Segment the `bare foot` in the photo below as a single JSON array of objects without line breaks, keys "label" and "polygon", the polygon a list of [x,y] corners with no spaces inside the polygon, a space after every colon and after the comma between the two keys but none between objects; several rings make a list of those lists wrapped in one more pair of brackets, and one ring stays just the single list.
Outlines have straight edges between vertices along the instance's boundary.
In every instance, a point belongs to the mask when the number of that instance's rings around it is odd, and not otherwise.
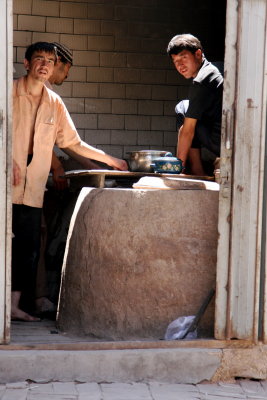
[{"label": "bare foot", "polygon": [[29,314],[18,308],[11,307],[11,320],[16,320],[29,322],[33,322],[40,321],[40,318],[34,317]]}]

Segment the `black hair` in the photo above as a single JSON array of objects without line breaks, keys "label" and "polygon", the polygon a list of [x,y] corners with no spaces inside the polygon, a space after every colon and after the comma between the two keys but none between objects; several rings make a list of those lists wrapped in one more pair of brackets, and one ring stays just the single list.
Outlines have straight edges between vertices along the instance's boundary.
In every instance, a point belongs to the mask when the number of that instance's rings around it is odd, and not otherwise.
[{"label": "black hair", "polygon": [[169,43],[167,49],[167,53],[170,57],[173,54],[177,55],[178,54],[183,50],[187,50],[194,54],[199,48],[202,52],[203,50],[201,43],[198,38],[190,34],[181,34],[173,37]]},{"label": "black hair", "polygon": [[42,51],[55,55],[56,60],[57,58],[57,52],[56,48],[53,44],[46,42],[38,42],[31,44],[26,50],[25,55],[25,59],[27,59],[30,63],[33,53],[36,51]]}]

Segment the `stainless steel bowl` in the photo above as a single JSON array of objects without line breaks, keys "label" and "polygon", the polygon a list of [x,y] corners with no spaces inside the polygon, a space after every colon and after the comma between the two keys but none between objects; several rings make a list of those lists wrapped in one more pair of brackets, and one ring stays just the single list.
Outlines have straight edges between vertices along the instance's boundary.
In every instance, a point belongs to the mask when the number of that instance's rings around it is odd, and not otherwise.
[{"label": "stainless steel bowl", "polygon": [[130,171],[141,172],[153,172],[153,168],[151,166],[154,160],[160,157],[169,156],[173,156],[170,152],[158,150],[142,150],[140,151],[136,151],[128,152],[129,156],[128,162],[130,170]]}]

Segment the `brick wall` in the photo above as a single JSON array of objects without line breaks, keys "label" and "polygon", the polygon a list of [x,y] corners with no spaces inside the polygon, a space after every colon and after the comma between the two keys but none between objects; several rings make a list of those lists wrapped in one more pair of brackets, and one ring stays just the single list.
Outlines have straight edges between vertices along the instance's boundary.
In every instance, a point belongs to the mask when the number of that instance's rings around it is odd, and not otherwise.
[{"label": "brick wall", "polygon": [[17,76],[24,74],[23,61],[26,46],[36,41],[56,41],[65,44],[73,51],[74,63],[67,81],[62,86],[54,88],[62,97],[70,113],[81,136],[85,141],[118,157],[125,157],[128,151],[144,149],[165,149],[175,153],[176,140],[174,107],[178,99],[183,99],[187,92],[187,82],[178,76],[166,54],[166,47],[171,37],[178,33],[191,32],[201,39],[207,58],[211,60],[223,60],[224,44],[225,4],[226,0],[215,2],[211,0],[76,0],[14,0],[14,63]]}]

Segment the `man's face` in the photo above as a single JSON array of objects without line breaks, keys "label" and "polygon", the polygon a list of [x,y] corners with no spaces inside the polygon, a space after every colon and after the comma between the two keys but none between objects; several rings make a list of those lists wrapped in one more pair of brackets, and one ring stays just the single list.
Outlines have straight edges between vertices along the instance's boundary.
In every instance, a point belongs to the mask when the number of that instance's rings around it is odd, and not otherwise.
[{"label": "man's face", "polygon": [[44,82],[49,79],[53,72],[56,59],[55,55],[51,53],[48,53],[44,51],[35,51],[32,56],[30,61],[29,61],[25,59],[24,62],[25,67],[28,72],[28,76],[29,76],[34,79]]},{"label": "man's face", "polygon": [[184,50],[177,54],[172,54],[171,56],[176,69],[184,78],[188,79],[196,77],[197,74],[200,68],[202,61],[202,52],[199,48],[193,55],[189,50]]},{"label": "man's face", "polygon": [[64,82],[65,79],[67,79],[69,71],[71,67],[71,63],[64,63],[60,60],[60,56],[56,64],[52,75],[49,81],[53,84],[60,85]]}]

